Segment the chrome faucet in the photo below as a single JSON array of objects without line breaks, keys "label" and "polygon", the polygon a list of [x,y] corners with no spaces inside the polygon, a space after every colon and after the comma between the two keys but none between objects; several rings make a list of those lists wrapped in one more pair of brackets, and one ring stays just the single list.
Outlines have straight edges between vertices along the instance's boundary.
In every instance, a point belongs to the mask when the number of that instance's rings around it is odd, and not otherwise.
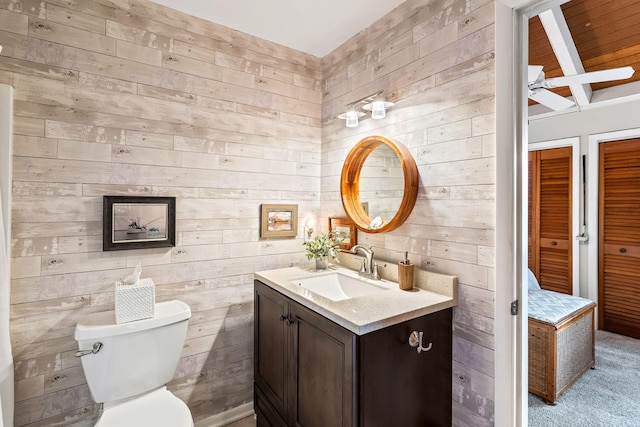
[{"label": "chrome faucet", "polygon": [[368,247],[358,244],[351,248],[349,252],[353,254],[357,254],[359,250],[364,254],[365,258],[363,261],[362,266],[360,270],[360,274],[368,276],[371,276],[373,271],[373,258],[374,252],[371,246]]}]

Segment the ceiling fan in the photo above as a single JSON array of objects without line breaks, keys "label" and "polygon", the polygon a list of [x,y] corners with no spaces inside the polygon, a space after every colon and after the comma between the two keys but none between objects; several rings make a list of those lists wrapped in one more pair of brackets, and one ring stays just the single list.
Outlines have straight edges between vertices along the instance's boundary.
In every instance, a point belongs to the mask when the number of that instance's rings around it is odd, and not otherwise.
[{"label": "ceiling fan", "polygon": [[615,80],[626,79],[632,76],[634,72],[633,68],[629,66],[592,72],[545,79],[543,70],[543,66],[537,66],[528,65],[528,97],[533,100],[556,111],[562,110],[574,106],[574,102],[555,93],[548,90],[548,89],[561,86],[580,85]]}]

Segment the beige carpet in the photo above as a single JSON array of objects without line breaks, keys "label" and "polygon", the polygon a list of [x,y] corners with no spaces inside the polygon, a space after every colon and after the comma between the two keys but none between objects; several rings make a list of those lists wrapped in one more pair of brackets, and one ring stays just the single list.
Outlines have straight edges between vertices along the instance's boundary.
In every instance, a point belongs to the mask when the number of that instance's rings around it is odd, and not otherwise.
[{"label": "beige carpet", "polygon": [[596,366],[594,370],[589,370],[558,399],[556,406],[547,405],[537,396],[529,393],[529,427],[640,427],[640,340],[602,331],[596,331]]}]

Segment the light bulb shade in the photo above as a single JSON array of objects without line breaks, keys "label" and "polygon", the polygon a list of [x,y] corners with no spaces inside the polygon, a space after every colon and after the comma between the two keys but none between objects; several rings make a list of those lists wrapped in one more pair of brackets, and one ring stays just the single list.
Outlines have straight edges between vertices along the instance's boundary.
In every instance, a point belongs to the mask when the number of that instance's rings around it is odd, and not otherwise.
[{"label": "light bulb shade", "polygon": [[371,111],[371,115],[372,119],[381,119],[386,117],[386,110],[395,104],[392,102],[386,101],[383,95],[379,95],[371,102],[363,105],[362,108],[367,111]]},{"label": "light bulb shade", "polygon": [[350,107],[348,111],[339,115],[338,114],[338,118],[345,120],[346,120],[346,126],[349,127],[356,127],[358,126],[359,118],[365,115],[364,113],[356,111],[353,107]]},{"label": "light bulb shade", "polygon": [[383,101],[375,101],[372,103],[371,110],[371,115],[372,119],[380,119],[385,118],[386,114],[385,102]]},{"label": "light bulb shade", "polygon": [[356,111],[348,111],[346,114],[346,127],[357,127],[358,125],[358,115]]}]

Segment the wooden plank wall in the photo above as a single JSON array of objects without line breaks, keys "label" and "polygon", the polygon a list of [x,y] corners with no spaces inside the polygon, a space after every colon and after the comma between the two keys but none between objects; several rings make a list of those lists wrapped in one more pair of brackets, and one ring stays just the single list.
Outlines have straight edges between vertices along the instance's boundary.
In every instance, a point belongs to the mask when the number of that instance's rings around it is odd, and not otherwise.
[{"label": "wooden plank wall", "polygon": [[[406,250],[412,262],[425,269],[459,276],[459,305],[455,308],[453,352],[454,356],[453,393],[454,426],[490,426],[494,417],[494,347],[493,324],[494,311],[495,181],[494,38],[495,6],[492,0],[452,0],[442,1],[408,0],[373,26],[363,31],[323,59],[323,163],[322,174],[323,216],[340,215],[339,181],[342,162],[351,147],[363,137],[378,134],[408,146],[416,160],[420,175],[420,191],[416,205],[406,224],[391,233],[358,234],[359,243],[373,244],[376,257],[398,262]],[[388,99],[397,103],[383,120],[361,119],[358,128],[346,128],[344,121],[336,118],[351,103],[374,93],[383,89]]]},{"label": "wooden plank wall", "polygon": [[[146,0],[0,0],[0,82],[15,86],[11,327],[16,383],[16,426],[92,426],[97,410],[90,397],[79,360],[73,356],[77,346],[73,338],[75,323],[87,313],[113,308],[113,282],[128,275],[137,262],[143,263],[143,277],[154,278],[158,300],[181,299],[192,308],[187,340],[171,390],[188,404],[197,421],[252,400],[252,351],[253,271],[308,262],[302,252],[302,231],[297,239],[259,240],[260,203],[297,203],[300,217],[319,214],[320,197],[321,59],[164,8]],[[102,196],[107,194],[177,196],[177,241],[176,248],[102,252]]]},{"label": "wooden plank wall", "polygon": [[[194,309],[187,344],[171,389],[189,404],[196,421],[251,400],[252,273],[257,270],[304,262],[299,239],[259,241],[259,203],[299,203],[300,215],[343,216],[339,195],[339,172],[348,149],[363,136],[381,134],[409,146],[419,166],[422,184],[416,208],[404,226],[389,234],[358,235],[361,242],[374,244],[378,256],[395,262],[408,249],[413,262],[426,269],[458,275],[460,304],[455,311],[454,352],[454,416],[456,425],[490,426],[493,417],[494,161],[494,4],[486,0],[409,1],[326,57],[323,61],[144,1],[0,0],[0,81],[16,86],[13,234],[12,339],[16,361],[17,425],[90,425],[95,412],[78,362],[73,356],[76,346],[72,338],[74,324],[85,314],[113,306],[112,282],[125,276],[139,260],[158,285],[158,299],[181,298]],[[101,199],[103,194],[174,195],[178,198],[178,246],[172,250],[101,252]],[[357,129],[348,129],[335,116],[351,102],[382,89],[397,103],[384,121],[363,120]]]}]

